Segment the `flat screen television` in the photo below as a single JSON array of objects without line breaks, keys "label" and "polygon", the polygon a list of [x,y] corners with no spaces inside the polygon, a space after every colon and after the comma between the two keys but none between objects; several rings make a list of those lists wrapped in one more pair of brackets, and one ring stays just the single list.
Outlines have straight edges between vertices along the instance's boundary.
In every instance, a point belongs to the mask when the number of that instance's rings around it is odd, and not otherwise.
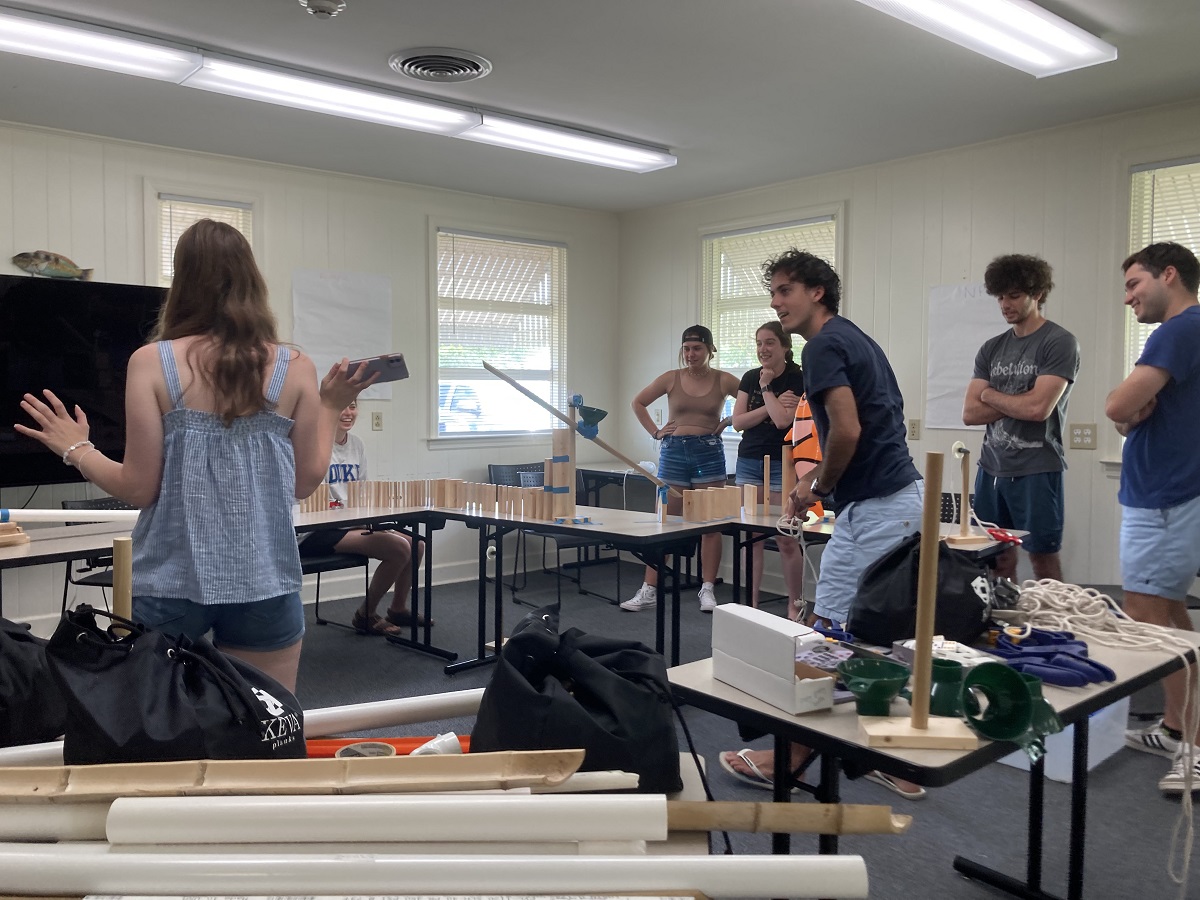
[{"label": "flat screen television", "polygon": [[90,440],[110,458],[123,459],[125,435],[124,394],[128,359],[152,331],[167,290],[160,287],[60,280],[31,276],[0,275],[0,487],[69,483],[83,480],[75,468],[66,465],[40,443],[16,432],[13,423],[34,424],[20,406],[21,396],[48,388],[55,392],[71,410],[76,403],[85,411],[91,427]]}]

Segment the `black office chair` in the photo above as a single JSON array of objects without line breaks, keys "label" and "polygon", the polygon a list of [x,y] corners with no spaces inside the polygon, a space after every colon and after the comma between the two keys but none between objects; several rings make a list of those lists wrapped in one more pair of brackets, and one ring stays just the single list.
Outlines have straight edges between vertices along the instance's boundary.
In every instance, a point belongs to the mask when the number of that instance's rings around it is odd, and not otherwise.
[{"label": "black office chair", "polygon": [[[528,562],[527,536],[531,533],[543,538],[541,567],[544,574],[556,574],[559,580],[559,592],[561,596],[561,578],[566,577],[577,585],[580,594],[594,594],[615,603],[619,601],[584,587],[582,579],[586,551],[595,548],[598,555],[600,550],[613,548],[603,542],[581,536],[539,534],[525,529],[519,529],[513,565],[513,573],[508,586],[513,595],[513,602],[521,602],[515,595],[527,586]],[[542,487],[544,483],[544,462],[519,464],[489,464],[488,470],[489,482],[498,485],[521,487]],[[576,550],[576,577],[564,574],[561,554],[564,549]],[[553,571],[546,566],[546,539],[555,541],[556,557],[556,567]],[[616,591],[620,594],[620,561],[619,553],[612,558],[617,567]],[[517,559],[519,555],[522,565],[522,579],[519,588],[517,582]],[[582,479],[577,472],[576,492],[578,496],[583,490]]]},{"label": "black office chair", "polygon": [[364,602],[369,589],[370,573],[369,567],[370,557],[349,553],[331,553],[323,555],[316,555],[308,557],[301,556],[302,575],[316,575],[314,611],[314,621],[320,625],[331,625],[357,631],[353,625],[322,618],[319,611],[322,573],[347,569],[362,566],[364,571]]},{"label": "black office chair", "polygon": [[[109,553],[90,557],[80,561],[68,561],[66,567],[61,612],[65,612],[71,585],[82,587],[95,587],[112,589],[113,583],[113,556]],[[62,500],[61,505],[63,510],[132,510],[136,507],[114,497],[104,497],[95,499],[79,500]],[[74,522],[73,525],[88,524],[83,522]]]}]

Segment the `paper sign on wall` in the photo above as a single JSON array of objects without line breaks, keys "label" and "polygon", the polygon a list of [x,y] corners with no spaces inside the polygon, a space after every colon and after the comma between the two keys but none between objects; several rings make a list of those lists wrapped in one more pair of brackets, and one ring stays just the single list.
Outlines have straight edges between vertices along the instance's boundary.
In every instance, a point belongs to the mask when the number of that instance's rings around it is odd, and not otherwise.
[{"label": "paper sign on wall", "polygon": [[963,429],[962,410],[966,388],[972,377],[975,357],[984,342],[1003,331],[1006,326],[995,299],[988,295],[982,282],[932,286],[929,294],[927,391],[925,411],[925,429]]}]

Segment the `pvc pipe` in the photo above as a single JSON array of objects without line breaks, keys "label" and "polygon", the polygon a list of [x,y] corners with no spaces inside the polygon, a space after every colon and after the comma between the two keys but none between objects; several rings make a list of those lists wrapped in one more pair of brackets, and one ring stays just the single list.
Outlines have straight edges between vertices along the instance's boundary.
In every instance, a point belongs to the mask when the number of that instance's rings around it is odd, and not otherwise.
[{"label": "pvc pipe", "polygon": [[460,716],[474,715],[478,710],[484,688],[466,690],[310,710],[304,713],[305,738],[314,738],[384,727],[424,722]]},{"label": "pvc pipe", "polygon": [[63,741],[53,741],[35,744],[21,745],[12,747],[0,748],[0,766],[63,766]]},{"label": "pvc pipe", "polygon": [[646,841],[524,842],[516,841],[452,842],[413,842],[399,843],[367,842],[350,845],[336,842],[243,844],[175,844],[171,845],[131,844],[111,845],[111,853],[187,854],[198,853],[216,855],[274,854],[297,856],[317,854],[328,855],[351,853],[357,854],[409,856],[432,855],[478,856],[482,855],[625,856],[645,856],[647,849]]},{"label": "pvc pipe", "polygon": [[108,845],[77,845],[78,851],[63,853],[59,845],[0,844],[0,895],[163,895],[166,886],[185,888],[188,895],[387,895],[403,884],[405,893],[502,895],[551,893],[566,894],[666,891],[699,891],[713,898],[786,897],[866,898],[869,884],[862,856],[611,856],[589,857],[549,856],[442,856],[410,857],[348,853],[303,855],[256,853],[242,855],[110,852]]},{"label": "pvc pipe", "polygon": [[56,523],[85,522],[89,523],[104,522],[135,523],[140,510],[71,510],[0,508],[0,523],[13,522],[41,523],[45,522]]},{"label": "pvc pipe", "polygon": [[65,803],[0,803],[0,841],[16,841],[105,840],[105,823],[111,803],[107,801],[97,802]]},{"label": "pvc pipe", "polygon": [[425,796],[405,795],[289,796],[127,797],[115,799],[107,817],[106,836],[113,844],[272,843],[392,841],[527,841],[666,840],[668,831],[666,798],[662,795],[612,795],[596,796],[540,795],[507,796],[502,794]]}]

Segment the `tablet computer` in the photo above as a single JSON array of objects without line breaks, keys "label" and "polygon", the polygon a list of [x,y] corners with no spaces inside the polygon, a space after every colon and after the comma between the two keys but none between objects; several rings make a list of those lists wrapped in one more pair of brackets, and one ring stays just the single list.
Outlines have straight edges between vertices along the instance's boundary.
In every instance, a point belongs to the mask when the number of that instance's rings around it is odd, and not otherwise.
[{"label": "tablet computer", "polygon": [[362,379],[368,379],[377,372],[379,376],[375,382],[376,384],[404,379],[410,376],[402,353],[392,353],[375,357],[350,361],[348,365],[348,374],[353,377],[361,366],[367,366]]}]

